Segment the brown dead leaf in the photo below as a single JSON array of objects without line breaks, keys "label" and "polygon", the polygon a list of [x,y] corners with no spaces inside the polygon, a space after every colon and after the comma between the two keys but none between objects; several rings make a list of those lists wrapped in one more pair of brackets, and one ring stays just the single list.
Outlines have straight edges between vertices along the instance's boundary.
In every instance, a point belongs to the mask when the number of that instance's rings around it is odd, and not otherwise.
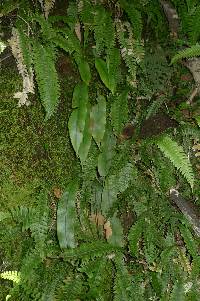
[{"label": "brown dead leaf", "polygon": [[62,192],[60,188],[56,187],[53,189],[54,196],[58,199],[60,199],[62,194]]},{"label": "brown dead leaf", "polygon": [[75,31],[76,35],[78,38],[81,43],[82,38],[81,33],[81,27],[80,22],[79,22],[75,24]]},{"label": "brown dead leaf", "polygon": [[104,224],[105,236],[107,240],[112,236],[112,230],[111,226],[110,221],[108,221]]},{"label": "brown dead leaf", "polygon": [[104,216],[99,213],[95,214],[91,214],[89,218],[91,222],[96,224],[98,226],[103,226],[105,222],[105,220]]}]

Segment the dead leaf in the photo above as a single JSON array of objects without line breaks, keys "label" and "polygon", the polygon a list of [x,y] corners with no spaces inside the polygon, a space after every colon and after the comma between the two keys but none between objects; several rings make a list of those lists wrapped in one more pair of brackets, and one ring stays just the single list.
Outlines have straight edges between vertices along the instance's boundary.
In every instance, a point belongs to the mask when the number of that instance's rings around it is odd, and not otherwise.
[{"label": "dead leaf", "polygon": [[62,194],[62,192],[60,188],[56,187],[53,189],[54,196],[58,199],[60,199]]},{"label": "dead leaf", "polygon": [[81,27],[80,22],[79,22],[75,24],[75,32],[80,42],[81,42],[82,38],[81,31]]},{"label": "dead leaf", "polygon": [[108,221],[104,224],[105,236],[107,240],[112,236],[112,230],[111,226],[110,221]]},{"label": "dead leaf", "polygon": [[105,222],[105,220],[104,216],[99,213],[95,214],[91,214],[89,218],[91,222],[96,224],[98,226],[103,226]]}]

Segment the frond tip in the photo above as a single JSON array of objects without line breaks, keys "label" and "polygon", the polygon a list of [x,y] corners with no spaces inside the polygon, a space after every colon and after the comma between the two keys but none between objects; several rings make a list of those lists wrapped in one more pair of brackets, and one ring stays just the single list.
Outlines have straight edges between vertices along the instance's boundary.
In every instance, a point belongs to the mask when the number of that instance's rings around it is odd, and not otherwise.
[{"label": "frond tip", "polygon": [[181,173],[183,175],[190,185],[193,190],[194,182],[194,174],[192,168],[192,166],[184,152],[183,148],[170,138],[170,137],[166,135],[161,137],[156,141],[157,145],[164,154]]}]

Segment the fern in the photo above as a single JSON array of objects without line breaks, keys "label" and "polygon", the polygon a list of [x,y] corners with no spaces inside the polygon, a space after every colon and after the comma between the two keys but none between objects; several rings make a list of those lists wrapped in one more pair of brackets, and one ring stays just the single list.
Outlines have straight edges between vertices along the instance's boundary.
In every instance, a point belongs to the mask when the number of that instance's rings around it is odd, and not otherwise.
[{"label": "fern", "polygon": [[120,46],[121,51],[121,55],[124,60],[127,67],[130,75],[130,79],[129,81],[130,85],[135,86],[136,86],[136,75],[137,65],[140,64],[144,56],[144,50],[142,44],[137,40],[133,37],[133,34],[132,29],[129,23],[128,22],[124,23],[120,21],[122,20],[118,20],[115,22],[116,26],[117,36]]},{"label": "fern", "polygon": [[136,39],[140,40],[141,39],[142,29],[142,21],[141,12],[137,9],[135,7],[133,3],[129,3],[125,0],[120,0],[120,4],[127,14],[129,18],[133,28],[133,32]]},{"label": "fern", "polygon": [[130,275],[129,275],[125,265],[123,256],[120,254],[115,256],[114,261],[116,269],[115,281],[114,288],[114,301],[131,301],[133,297],[132,295],[133,291],[133,287],[131,287]]},{"label": "fern", "polygon": [[111,121],[115,132],[117,136],[121,133],[124,126],[127,123],[128,119],[128,90],[124,90],[120,95],[113,97],[113,101],[111,105]]},{"label": "fern", "polygon": [[67,260],[79,258],[87,259],[91,258],[104,256],[108,255],[113,252],[120,250],[121,249],[117,246],[114,246],[107,243],[101,242],[103,241],[99,241],[97,242],[89,243],[85,243],[83,244],[79,247],[74,249],[68,250],[64,252],[64,258]]},{"label": "fern", "polygon": [[95,10],[94,23],[94,33],[96,44],[96,50],[97,54],[101,54],[104,50],[108,51],[110,49],[114,47],[115,41],[115,35],[114,24],[110,15],[108,11],[105,10],[103,6],[96,6]]},{"label": "fern", "polygon": [[109,210],[112,206],[115,201],[116,201],[117,197],[118,194],[123,192],[127,189],[131,182],[136,176],[136,171],[133,165],[129,163],[127,163],[117,174],[113,175],[110,176],[106,179],[104,189],[102,195],[102,200],[101,209],[103,213],[103,214],[107,214]]},{"label": "fern", "polygon": [[36,212],[35,208],[19,207],[18,208],[12,209],[11,212],[13,218],[16,222],[21,223],[22,223],[22,231],[24,231],[30,228],[33,222],[33,220],[35,216]]},{"label": "fern", "polygon": [[148,107],[147,112],[146,119],[147,119],[155,115],[158,111],[165,101],[166,100],[165,97],[161,97],[158,99],[154,100],[150,106]]},{"label": "fern", "polygon": [[188,160],[188,159],[184,152],[182,147],[178,145],[175,141],[171,140],[170,136],[165,135],[158,139],[156,143],[160,149],[164,154],[173,164],[181,173],[186,179],[190,185],[193,190],[193,188],[195,179],[191,164]]},{"label": "fern", "polygon": [[36,77],[39,89],[40,96],[46,112],[46,120],[50,118],[53,114],[58,104],[59,98],[59,90],[60,90],[59,86],[57,73],[55,67],[55,49],[50,46],[45,46],[39,43],[40,42],[35,42],[33,46],[34,58],[34,65],[36,73]]},{"label": "fern", "polygon": [[16,271],[5,271],[7,272],[0,273],[0,276],[1,278],[10,280],[17,284],[21,283],[20,282],[20,277],[21,279],[20,274],[20,273]]},{"label": "fern", "polygon": [[198,44],[192,46],[191,47],[184,50],[180,51],[172,58],[171,63],[172,64],[176,63],[179,60],[186,58],[192,58],[200,55],[200,45]]},{"label": "fern", "polygon": [[129,232],[128,238],[129,242],[129,248],[132,256],[138,257],[139,249],[139,241],[142,236],[143,231],[144,223],[142,219],[139,219],[131,228]]}]

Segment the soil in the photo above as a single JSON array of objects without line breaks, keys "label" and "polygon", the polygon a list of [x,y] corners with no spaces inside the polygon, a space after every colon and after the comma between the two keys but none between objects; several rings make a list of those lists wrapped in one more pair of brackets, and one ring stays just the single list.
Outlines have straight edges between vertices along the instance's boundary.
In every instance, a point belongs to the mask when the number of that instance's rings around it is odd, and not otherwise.
[{"label": "soil", "polygon": [[141,127],[139,135],[139,138],[149,138],[160,134],[169,128],[174,128],[178,126],[178,123],[173,119],[172,119],[167,115],[163,113],[158,113],[160,114],[157,114],[144,121]]}]

